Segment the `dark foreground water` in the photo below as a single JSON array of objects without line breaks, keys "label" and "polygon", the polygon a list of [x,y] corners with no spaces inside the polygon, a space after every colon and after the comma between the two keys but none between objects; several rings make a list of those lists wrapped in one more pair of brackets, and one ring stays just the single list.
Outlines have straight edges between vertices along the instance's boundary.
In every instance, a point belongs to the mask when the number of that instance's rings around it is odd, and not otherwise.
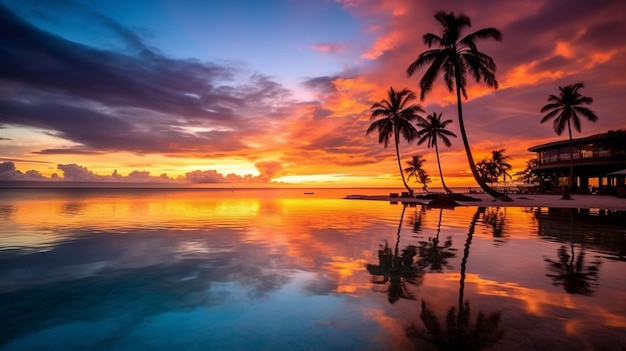
[{"label": "dark foreground water", "polygon": [[461,207],[445,210],[340,198],[360,190],[2,190],[0,196],[0,350],[450,350],[459,349],[522,350],[626,350],[626,213],[604,211],[536,208]]}]

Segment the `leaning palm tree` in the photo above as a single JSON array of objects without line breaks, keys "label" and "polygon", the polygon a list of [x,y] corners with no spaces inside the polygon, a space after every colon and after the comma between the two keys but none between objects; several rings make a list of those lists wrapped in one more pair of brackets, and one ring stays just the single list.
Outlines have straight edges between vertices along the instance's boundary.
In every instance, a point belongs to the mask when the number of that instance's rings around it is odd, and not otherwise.
[{"label": "leaning palm tree", "polygon": [[449,120],[441,121],[442,113],[433,113],[427,116],[427,119],[420,118],[416,126],[420,128],[418,131],[418,146],[426,142],[429,148],[434,147],[436,152],[438,166],[442,185],[446,193],[451,193],[452,191],[445,184],[442,172],[438,149],[438,138],[442,141],[446,147],[450,147],[451,143],[448,137],[452,137],[456,138],[456,134],[445,129],[453,121],[448,119]]},{"label": "leaning palm tree", "polygon": [[427,183],[431,181],[427,173],[423,168],[423,164],[427,161],[419,154],[418,154],[411,157],[413,158],[405,163],[409,166],[403,170],[407,173],[407,180],[410,180],[413,176],[417,182],[423,184],[423,190],[427,192]]},{"label": "leaning palm tree", "polygon": [[540,123],[553,119],[553,127],[557,135],[561,135],[566,126],[569,134],[570,150],[570,165],[567,188],[563,196],[564,199],[569,199],[571,190],[573,185],[573,148],[571,124],[573,124],[575,129],[581,133],[581,125],[579,115],[583,116],[588,120],[595,123],[598,119],[594,112],[587,108],[580,105],[588,105],[594,102],[592,98],[581,95],[578,90],[584,87],[584,83],[578,83],[558,88],[560,92],[559,96],[553,95],[549,95],[548,102],[539,112],[548,112],[542,119]]},{"label": "leaning palm tree", "polygon": [[501,149],[497,150],[492,150],[492,157],[490,161],[492,162],[496,172],[498,176],[503,175],[503,181],[506,182],[507,175],[511,179],[512,179],[511,175],[507,172],[513,168],[507,161],[511,156],[504,156],[505,149]]},{"label": "leaning palm tree", "polygon": [[456,93],[459,125],[470,169],[476,181],[483,190],[495,198],[511,201],[509,197],[492,188],[480,178],[475,165],[465,130],[462,112],[461,94],[467,99],[467,75],[471,74],[477,82],[483,80],[489,87],[498,88],[498,83],[495,77],[496,64],[490,56],[478,51],[475,41],[482,39],[493,39],[501,42],[502,36],[500,31],[492,27],[481,29],[461,38],[461,32],[467,27],[472,27],[470,18],[462,14],[447,13],[443,11],[438,11],[433,18],[441,25],[442,32],[441,36],[427,32],[423,37],[423,41],[429,48],[435,45],[439,48],[428,50],[419,55],[415,61],[409,65],[407,72],[410,77],[420,68],[429,65],[419,83],[421,90],[421,99],[423,100],[426,93],[430,91],[437,76],[442,75],[446,86],[451,93],[456,89]]},{"label": "leaning palm tree", "polygon": [[412,196],[413,191],[408,185],[404,177],[400,160],[399,147],[400,135],[410,143],[417,137],[417,131],[411,122],[419,118],[418,113],[424,112],[421,106],[412,102],[415,98],[414,92],[406,89],[396,92],[391,86],[388,92],[388,98],[376,103],[371,106],[371,120],[374,120],[366,131],[366,135],[376,130],[379,132],[379,142],[386,148],[392,135],[393,135],[398,165],[404,186]]}]

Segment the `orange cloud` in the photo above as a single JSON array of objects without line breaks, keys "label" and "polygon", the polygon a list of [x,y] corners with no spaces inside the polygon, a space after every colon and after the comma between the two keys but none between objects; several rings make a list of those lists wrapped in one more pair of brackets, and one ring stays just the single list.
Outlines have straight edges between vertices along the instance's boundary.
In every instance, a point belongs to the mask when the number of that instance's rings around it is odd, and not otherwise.
[{"label": "orange cloud", "polygon": [[313,50],[323,52],[336,53],[344,50],[348,47],[347,46],[342,44],[337,44],[322,43],[318,44],[315,44],[311,46]]}]

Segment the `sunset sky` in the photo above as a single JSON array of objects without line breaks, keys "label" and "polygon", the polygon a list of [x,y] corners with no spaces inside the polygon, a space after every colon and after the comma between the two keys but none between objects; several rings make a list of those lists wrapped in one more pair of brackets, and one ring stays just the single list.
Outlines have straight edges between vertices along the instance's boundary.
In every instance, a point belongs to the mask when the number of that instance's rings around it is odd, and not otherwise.
[{"label": "sunset sky", "polygon": [[[370,106],[384,98],[389,87],[413,89],[419,98],[418,82],[423,71],[407,78],[406,67],[426,48],[421,38],[426,32],[440,33],[433,16],[440,9],[470,16],[473,30],[496,26],[503,34],[503,42],[478,41],[479,49],[492,57],[497,65],[498,91],[470,80],[464,110],[466,129],[476,162],[490,155],[490,150],[505,149],[516,172],[533,156],[527,147],[567,138],[555,134],[551,123],[539,124],[549,94],[558,94],[558,87],[583,81],[582,94],[595,99],[590,107],[600,118],[595,124],[583,120],[581,137],[626,127],[624,112],[626,84],[626,1],[620,0],[483,1],[367,0],[170,1],[0,0],[0,180],[56,180],[185,183],[219,186],[263,186],[293,184],[324,187],[401,187],[393,145],[385,149],[374,135],[364,135],[370,122]],[[439,81],[421,104],[428,114],[442,111],[444,119],[453,119],[450,130],[459,135],[450,148],[441,148],[442,168],[448,186],[476,186],[469,171],[458,128],[455,97]],[[402,141],[399,148],[404,162],[417,153],[425,156],[433,187],[440,186],[435,150]]]}]

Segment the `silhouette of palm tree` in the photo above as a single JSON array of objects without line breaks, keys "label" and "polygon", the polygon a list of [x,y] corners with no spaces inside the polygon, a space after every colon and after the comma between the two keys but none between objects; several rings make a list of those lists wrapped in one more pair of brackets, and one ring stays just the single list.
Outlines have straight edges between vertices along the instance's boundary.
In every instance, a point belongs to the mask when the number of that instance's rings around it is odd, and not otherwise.
[{"label": "silhouette of palm tree", "polygon": [[538,176],[533,172],[534,167],[535,168],[539,165],[537,159],[531,159],[526,162],[526,166],[524,170],[515,173],[516,177],[516,180],[521,181],[525,183],[537,183],[539,180]]},{"label": "silhouette of palm tree", "polygon": [[488,159],[485,159],[480,161],[476,164],[477,172],[479,176],[484,182],[489,183],[493,183],[497,182],[497,178],[498,176],[497,171],[494,164]]},{"label": "silhouette of palm tree", "polygon": [[577,294],[589,296],[593,294],[594,290],[598,285],[597,281],[600,261],[593,261],[591,265],[587,266],[584,265],[585,253],[581,248],[577,258],[575,257],[574,244],[570,244],[570,253],[568,254],[566,245],[563,245],[557,250],[558,260],[544,259],[548,264],[548,269],[554,273],[545,275],[551,278],[554,286],[563,286],[565,290],[568,294]]},{"label": "silhouette of palm tree", "polygon": [[446,147],[450,147],[451,143],[448,137],[452,137],[456,138],[456,134],[445,129],[453,121],[448,119],[449,120],[441,121],[442,114],[435,112],[427,116],[427,120],[422,118],[418,119],[417,127],[422,128],[418,130],[418,146],[426,142],[429,148],[434,147],[436,152],[438,166],[442,185],[446,193],[453,193],[446,185],[444,181],[438,149],[438,138],[442,141]]},{"label": "silhouette of palm tree", "polygon": [[492,157],[490,161],[494,164],[494,167],[498,176],[503,175],[503,182],[506,182],[506,178],[508,177],[512,179],[511,175],[507,172],[512,169],[512,165],[507,162],[511,157],[507,155],[504,155],[505,149],[501,149],[497,150],[492,150]]},{"label": "silhouette of palm tree", "polygon": [[387,286],[388,301],[392,304],[401,299],[416,300],[414,294],[408,289],[407,284],[418,285],[422,284],[423,273],[414,260],[417,255],[417,248],[413,245],[408,245],[399,255],[399,247],[401,227],[406,207],[405,204],[402,211],[400,222],[398,227],[396,244],[393,252],[386,241],[378,252],[379,265],[367,264],[366,268],[372,276],[372,281],[374,284]]},{"label": "silhouette of palm tree", "polygon": [[410,161],[407,161],[408,167],[403,170],[408,174],[407,180],[410,180],[413,176],[417,182],[423,185],[422,189],[426,192],[428,192],[427,188],[427,184],[430,180],[429,176],[425,170],[424,171],[423,164],[427,161],[421,157],[423,156],[419,154],[414,155]]},{"label": "silhouette of palm tree", "polygon": [[412,76],[419,68],[429,65],[419,83],[421,90],[421,100],[423,100],[426,93],[430,91],[436,78],[442,73],[445,85],[451,93],[456,88],[456,94],[459,125],[470,169],[476,181],[485,192],[496,198],[503,200],[511,200],[509,197],[493,189],[479,177],[467,137],[463,119],[461,94],[467,99],[466,87],[468,73],[472,75],[478,82],[483,81],[489,86],[497,89],[498,83],[495,77],[496,64],[490,56],[478,51],[475,41],[482,39],[493,39],[501,42],[502,36],[499,30],[491,27],[481,29],[461,38],[462,31],[467,27],[472,27],[470,18],[462,14],[447,13],[439,10],[433,18],[440,24],[442,31],[441,36],[427,32],[423,37],[424,43],[430,48],[435,44],[438,48],[428,50],[420,54],[414,62],[410,64],[407,70],[408,75]]},{"label": "silhouette of palm tree", "polygon": [[414,324],[407,329],[407,336],[417,345],[419,339],[425,340],[440,350],[479,350],[497,343],[503,337],[503,332],[499,329],[500,313],[495,313],[487,316],[479,311],[475,324],[471,326],[471,311],[469,301],[464,301],[464,286],[466,267],[475,226],[479,218],[480,214],[484,212],[485,208],[478,208],[471,221],[464,249],[464,255],[462,259],[458,307],[452,306],[447,312],[444,327],[439,321],[433,310],[429,309],[426,301],[422,300],[420,317],[426,329],[426,333],[421,332]]},{"label": "silhouette of palm tree", "polygon": [[420,105],[411,103],[415,98],[414,92],[406,89],[396,92],[391,86],[388,92],[388,98],[376,103],[371,106],[371,120],[374,120],[366,131],[366,136],[377,129],[379,136],[379,143],[383,144],[386,149],[390,139],[393,135],[398,165],[404,186],[411,195],[413,192],[406,182],[402,170],[400,158],[399,147],[400,135],[410,143],[417,137],[417,131],[411,122],[415,120],[419,117],[418,112],[425,112]]},{"label": "silhouette of palm tree", "polygon": [[456,249],[452,248],[452,242],[451,237],[448,237],[443,246],[439,246],[439,237],[441,229],[441,224],[443,209],[439,208],[439,219],[435,238],[429,238],[428,241],[421,241],[418,249],[418,253],[420,257],[418,264],[424,269],[429,268],[429,272],[442,272],[444,267],[450,268],[449,267],[447,260],[448,259],[456,256]]},{"label": "silhouette of palm tree", "polygon": [[591,122],[596,122],[598,118],[593,111],[580,105],[588,105],[594,102],[592,98],[581,95],[578,91],[585,86],[582,82],[558,88],[560,92],[559,96],[554,95],[550,95],[548,99],[549,103],[542,107],[540,113],[548,112],[542,119],[540,123],[543,123],[553,119],[553,127],[557,135],[561,135],[566,126],[569,134],[570,154],[570,165],[567,189],[563,196],[564,199],[569,199],[573,184],[573,147],[571,125],[572,123],[577,131],[581,133],[581,128],[579,115],[581,115]]}]

